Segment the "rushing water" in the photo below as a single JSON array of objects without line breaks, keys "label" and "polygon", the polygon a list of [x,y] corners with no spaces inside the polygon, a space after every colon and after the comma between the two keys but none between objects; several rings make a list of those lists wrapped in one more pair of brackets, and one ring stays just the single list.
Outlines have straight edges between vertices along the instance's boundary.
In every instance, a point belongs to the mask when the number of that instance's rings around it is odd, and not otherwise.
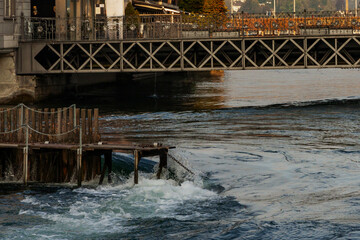
[{"label": "rushing water", "polygon": [[360,126],[360,70],[327,70],[244,71],[182,76],[170,76],[158,77],[156,87],[153,81],[136,82],[126,87],[118,86],[96,90],[107,96],[102,98],[91,92],[78,97],[76,104],[102,108],[101,126],[104,140],[114,140],[125,143],[136,142],[161,142],[178,146],[170,153],[181,160],[196,173],[194,177],[169,160],[169,166],[174,171],[167,176],[175,175],[175,180],[154,180],[153,171],[158,159],[146,159],[141,162],[140,185],[132,185],[132,156],[113,154],[115,184],[93,188],[82,188],[74,190],[63,188],[42,189],[8,192],[0,196],[0,239],[360,239],[360,150],[359,146]]}]

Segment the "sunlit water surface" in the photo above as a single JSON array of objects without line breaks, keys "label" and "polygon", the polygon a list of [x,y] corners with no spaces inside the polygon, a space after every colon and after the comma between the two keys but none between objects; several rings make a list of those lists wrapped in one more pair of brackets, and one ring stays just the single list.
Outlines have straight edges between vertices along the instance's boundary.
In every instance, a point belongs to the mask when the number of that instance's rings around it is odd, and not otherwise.
[{"label": "sunlit water surface", "polygon": [[171,150],[171,154],[182,160],[196,175],[187,174],[175,163],[169,160],[169,165],[177,175],[175,180],[155,180],[153,172],[157,159],[146,159],[141,162],[140,185],[132,185],[132,156],[113,154],[115,184],[91,188],[82,188],[74,190],[63,188],[28,190],[0,195],[0,239],[272,239],[360,239],[360,150],[359,146],[360,126],[360,70],[325,70],[241,71],[183,76],[163,76],[153,80],[138,82],[124,88],[120,85],[101,89],[81,95],[76,100],[79,106],[102,108],[101,128],[104,140],[126,143],[139,142],[160,142],[177,146],[176,150]]}]

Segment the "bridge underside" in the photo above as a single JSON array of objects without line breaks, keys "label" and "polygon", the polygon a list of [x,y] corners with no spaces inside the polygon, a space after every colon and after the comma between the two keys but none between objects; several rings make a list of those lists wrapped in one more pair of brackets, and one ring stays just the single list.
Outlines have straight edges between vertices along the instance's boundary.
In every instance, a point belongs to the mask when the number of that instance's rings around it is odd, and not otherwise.
[{"label": "bridge underside", "polygon": [[290,37],[227,39],[159,40],[149,40],[90,42],[28,42],[20,43],[17,61],[17,74],[81,73],[100,72],[151,72],[184,71],[233,70],[258,69],[314,68],[360,67],[360,37],[354,36],[301,37]]}]

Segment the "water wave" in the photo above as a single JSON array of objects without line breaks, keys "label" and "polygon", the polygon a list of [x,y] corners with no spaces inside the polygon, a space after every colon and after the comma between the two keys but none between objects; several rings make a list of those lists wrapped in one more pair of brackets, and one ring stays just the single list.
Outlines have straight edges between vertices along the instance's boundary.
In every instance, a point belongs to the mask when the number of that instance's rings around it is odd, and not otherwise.
[{"label": "water wave", "polygon": [[298,101],[282,103],[275,103],[259,105],[250,105],[241,107],[222,108],[222,110],[226,109],[230,110],[235,109],[256,109],[277,108],[297,108],[322,106],[333,105],[340,105],[359,104],[360,102],[360,96],[348,96],[350,97],[338,98],[320,99],[316,100],[302,101]]}]

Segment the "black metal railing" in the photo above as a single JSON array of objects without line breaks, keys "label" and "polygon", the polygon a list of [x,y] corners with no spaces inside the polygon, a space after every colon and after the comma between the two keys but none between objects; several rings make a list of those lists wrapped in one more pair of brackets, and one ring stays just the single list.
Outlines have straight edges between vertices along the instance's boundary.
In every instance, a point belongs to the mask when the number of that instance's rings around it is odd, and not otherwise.
[{"label": "black metal railing", "polygon": [[230,15],[220,15],[210,16],[198,14],[184,15],[165,14],[163,15],[143,15],[126,17],[96,18],[43,18],[21,17],[21,37],[22,41],[36,41],[40,40],[59,41],[85,41],[108,40],[145,39],[175,39],[198,38],[229,38],[263,36],[306,35],[327,35],[360,34],[360,17],[357,11],[339,12],[308,12],[304,11],[295,13],[291,12],[287,13],[279,13],[275,15],[241,13]]}]

